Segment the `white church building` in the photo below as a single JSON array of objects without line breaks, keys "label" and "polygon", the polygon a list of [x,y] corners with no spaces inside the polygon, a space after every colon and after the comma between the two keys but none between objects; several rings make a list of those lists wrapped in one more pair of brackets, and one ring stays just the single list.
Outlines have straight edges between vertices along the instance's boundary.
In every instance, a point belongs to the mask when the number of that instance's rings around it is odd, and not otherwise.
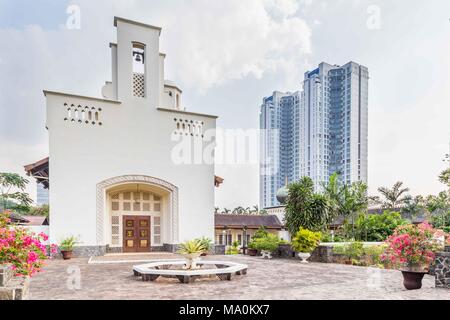
[{"label": "white church building", "polygon": [[[214,152],[216,116],[187,112],[182,106],[182,92],[178,86],[164,79],[164,65],[165,55],[159,52],[159,40],[161,28],[115,17],[114,25],[117,29],[117,43],[110,44],[112,60],[112,81],[106,83],[102,90],[102,98],[87,97],[82,95],[48,91],[44,91],[47,107],[46,125],[49,133],[50,237],[52,241],[58,242],[65,237],[72,235],[79,237],[78,255],[101,255],[107,252],[132,252],[173,251],[180,242],[202,237],[214,238]],[[209,159],[187,161],[192,145],[211,155]]]}]

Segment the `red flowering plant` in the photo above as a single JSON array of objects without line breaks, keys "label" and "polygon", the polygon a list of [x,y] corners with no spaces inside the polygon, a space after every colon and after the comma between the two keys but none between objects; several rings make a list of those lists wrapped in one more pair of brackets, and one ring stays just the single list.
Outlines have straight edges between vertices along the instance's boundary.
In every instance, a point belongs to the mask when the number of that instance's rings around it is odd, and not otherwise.
[{"label": "red flowering plant", "polygon": [[[44,243],[48,240],[48,236],[44,233],[36,234],[20,226],[11,225],[11,221],[9,217],[11,213],[7,211],[0,213],[0,264],[11,264],[16,276],[31,276],[37,272],[39,272],[44,265],[45,260],[49,259],[47,252],[47,247]],[[50,253],[56,253],[56,246],[50,245]]]},{"label": "red flowering plant", "polygon": [[409,225],[399,226],[391,236],[386,240],[387,248],[381,258],[385,262],[398,268],[403,269],[422,271],[429,269],[430,264],[434,261],[435,253],[441,249],[443,245],[440,239],[444,231],[435,229],[426,222],[419,225]]}]

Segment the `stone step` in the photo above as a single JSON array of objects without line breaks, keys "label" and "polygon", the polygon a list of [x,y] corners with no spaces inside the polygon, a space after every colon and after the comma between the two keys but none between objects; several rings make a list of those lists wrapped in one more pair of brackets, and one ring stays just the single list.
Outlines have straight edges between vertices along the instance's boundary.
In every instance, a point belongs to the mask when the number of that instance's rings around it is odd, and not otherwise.
[{"label": "stone step", "polygon": [[14,276],[14,272],[12,269],[12,265],[0,265],[0,287],[5,287],[10,281],[13,277]]}]

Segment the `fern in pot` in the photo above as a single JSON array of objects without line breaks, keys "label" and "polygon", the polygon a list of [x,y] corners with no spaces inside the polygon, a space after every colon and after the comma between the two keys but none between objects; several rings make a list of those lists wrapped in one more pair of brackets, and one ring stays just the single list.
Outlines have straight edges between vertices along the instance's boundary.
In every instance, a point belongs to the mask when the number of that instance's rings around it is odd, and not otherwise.
[{"label": "fern in pot", "polygon": [[72,258],[73,254],[73,250],[74,246],[78,243],[78,238],[74,236],[69,236],[60,241],[59,247],[64,260],[69,260]]},{"label": "fern in pot", "polygon": [[299,228],[301,229],[297,232],[292,240],[292,247],[297,253],[298,257],[302,259],[301,262],[304,263],[308,263],[307,259],[310,258],[311,254],[319,245],[321,237],[321,232],[314,232],[303,228]]},{"label": "fern in pot", "polygon": [[207,251],[207,247],[206,249],[205,244],[201,239],[196,239],[194,240],[188,241],[179,245],[179,250],[176,252],[180,254],[186,259],[186,264],[185,269],[198,269],[198,266],[196,265],[196,261],[203,253]]}]

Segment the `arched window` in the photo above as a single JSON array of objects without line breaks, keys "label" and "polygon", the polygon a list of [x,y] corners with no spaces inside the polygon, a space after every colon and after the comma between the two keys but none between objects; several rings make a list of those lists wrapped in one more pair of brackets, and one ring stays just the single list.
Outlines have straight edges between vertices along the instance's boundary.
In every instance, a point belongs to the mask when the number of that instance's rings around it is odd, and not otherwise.
[{"label": "arched window", "polygon": [[133,68],[133,95],[137,97],[145,97],[145,61],[146,57],[145,52],[145,45],[137,42],[133,42],[132,58]]}]

